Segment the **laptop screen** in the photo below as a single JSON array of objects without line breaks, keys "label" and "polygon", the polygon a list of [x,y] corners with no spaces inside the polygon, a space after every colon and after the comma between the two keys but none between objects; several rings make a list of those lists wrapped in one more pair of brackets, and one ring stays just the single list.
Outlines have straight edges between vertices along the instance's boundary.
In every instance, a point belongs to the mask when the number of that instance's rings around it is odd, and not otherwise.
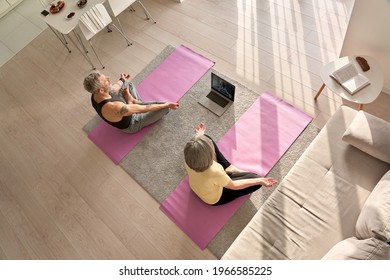
[{"label": "laptop screen", "polygon": [[211,85],[212,89],[216,91],[225,97],[233,101],[234,101],[235,90],[235,86],[213,73],[211,73]]}]

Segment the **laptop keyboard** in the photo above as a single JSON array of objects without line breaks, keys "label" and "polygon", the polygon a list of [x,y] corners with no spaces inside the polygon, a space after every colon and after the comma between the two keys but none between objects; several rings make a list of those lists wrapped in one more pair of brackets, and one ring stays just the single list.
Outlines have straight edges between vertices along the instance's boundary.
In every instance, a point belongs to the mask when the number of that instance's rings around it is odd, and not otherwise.
[{"label": "laptop keyboard", "polygon": [[210,99],[219,105],[224,108],[229,102],[230,101],[228,101],[217,94],[213,92],[211,92],[206,96]]}]

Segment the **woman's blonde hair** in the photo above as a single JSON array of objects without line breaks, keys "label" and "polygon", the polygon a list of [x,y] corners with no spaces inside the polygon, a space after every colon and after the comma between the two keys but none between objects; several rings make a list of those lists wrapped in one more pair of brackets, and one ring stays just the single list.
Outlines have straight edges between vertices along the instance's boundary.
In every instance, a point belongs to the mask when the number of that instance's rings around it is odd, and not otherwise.
[{"label": "woman's blonde hair", "polygon": [[197,172],[202,172],[208,169],[212,164],[215,157],[215,152],[213,144],[211,140],[207,137],[203,135],[198,136],[194,136],[190,141],[188,141],[184,149],[184,155],[186,164],[192,169]]}]

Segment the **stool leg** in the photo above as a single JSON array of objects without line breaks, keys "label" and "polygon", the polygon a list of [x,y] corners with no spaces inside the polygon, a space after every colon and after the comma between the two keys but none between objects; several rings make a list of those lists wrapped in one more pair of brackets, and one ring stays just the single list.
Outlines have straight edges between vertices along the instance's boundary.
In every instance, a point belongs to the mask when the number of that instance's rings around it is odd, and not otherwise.
[{"label": "stool leg", "polygon": [[323,84],[319,90],[314,98],[314,100],[317,100],[318,97],[324,88],[325,86],[325,84]]}]

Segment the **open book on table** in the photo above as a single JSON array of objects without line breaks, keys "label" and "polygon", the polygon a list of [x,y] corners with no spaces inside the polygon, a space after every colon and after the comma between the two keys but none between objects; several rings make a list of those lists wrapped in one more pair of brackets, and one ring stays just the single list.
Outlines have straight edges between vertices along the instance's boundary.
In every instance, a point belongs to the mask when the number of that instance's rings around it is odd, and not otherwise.
[{"label": "open book on table", "polygon": [[349,63],[344,66],[336,70],[330,74],[330,78],[331,77],[337,81],[348,93],[352,95],[370,84],[370,82],[367,77],[360,73],[358,71],[354,65],[355,64]]}]

